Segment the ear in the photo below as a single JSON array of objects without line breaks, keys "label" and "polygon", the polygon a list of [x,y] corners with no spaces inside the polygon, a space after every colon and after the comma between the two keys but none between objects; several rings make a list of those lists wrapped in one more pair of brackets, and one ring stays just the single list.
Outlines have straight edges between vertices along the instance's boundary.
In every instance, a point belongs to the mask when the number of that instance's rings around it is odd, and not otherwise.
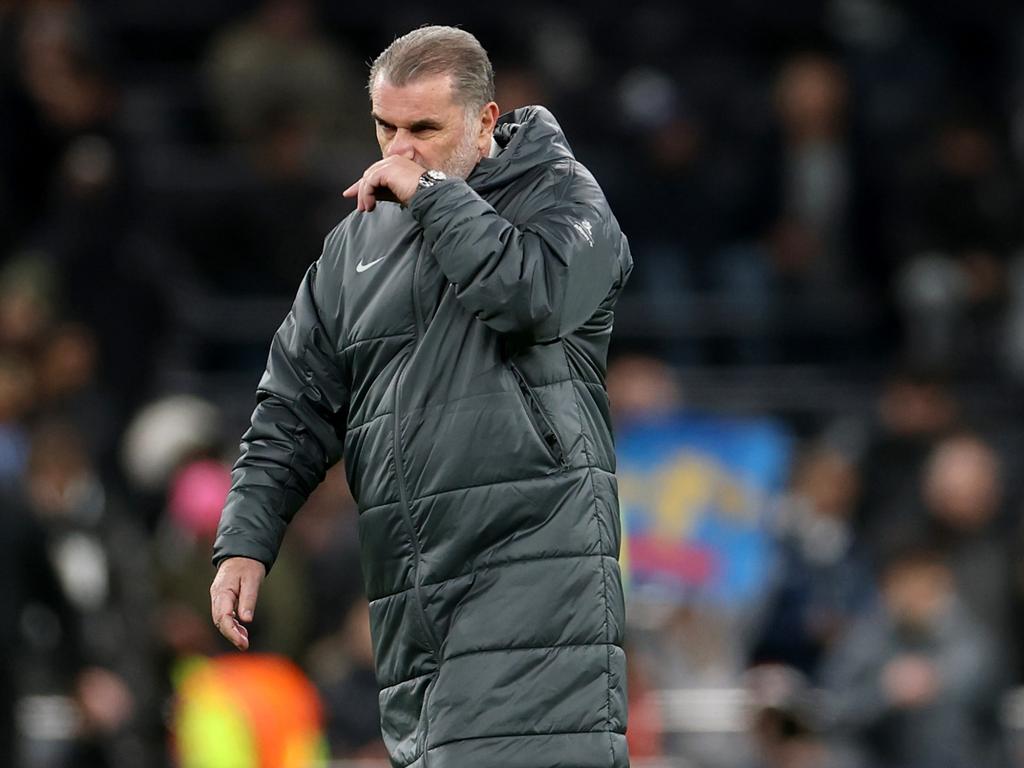
[{"label": "ear", "polygon": [[483,110],[480,113],[480,128],[484,133],[491,134],[495,132],[495,126],[498,122],[498,116],[502,114],[498,108],[498,104],[493,101],[489,101],[483,106]]},{"label": "ear", "polygon": [[477,133],[476,140],[480,147],[480,151],[485,156],[490,150],[490,137],[495,131],[495,127],[498,123],[498,116],[502,114],[498,108],[498,104],[493,101],[488,101],[480,111],[480,118],[479,133]]}]

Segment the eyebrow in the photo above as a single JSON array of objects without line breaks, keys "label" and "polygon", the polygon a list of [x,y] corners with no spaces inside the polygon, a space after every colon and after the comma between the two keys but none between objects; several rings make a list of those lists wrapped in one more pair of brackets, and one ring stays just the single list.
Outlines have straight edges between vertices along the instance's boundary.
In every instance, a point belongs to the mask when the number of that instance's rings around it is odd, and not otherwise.
[{"label": "eyebrow", "polygon": [[[409,126],[409,130],[414,132],[422,130],[440,130],[442,126],[438,121],[428,118],[415,121]],[[395,126],[377,115],[371,112],[372,118],[383,127],[390,128],[394,128]]]}]

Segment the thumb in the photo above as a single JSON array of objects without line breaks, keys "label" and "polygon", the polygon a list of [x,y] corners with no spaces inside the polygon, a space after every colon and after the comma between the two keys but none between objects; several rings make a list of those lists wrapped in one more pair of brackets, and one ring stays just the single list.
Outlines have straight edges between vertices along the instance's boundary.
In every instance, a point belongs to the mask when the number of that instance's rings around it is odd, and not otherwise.
[{"label": "thumb", "polygon": [[251,622],[253,618],[259,590],[262,579],[256,574],[248,572],[241,575],[238,606],[240,620],[246,622]]}]

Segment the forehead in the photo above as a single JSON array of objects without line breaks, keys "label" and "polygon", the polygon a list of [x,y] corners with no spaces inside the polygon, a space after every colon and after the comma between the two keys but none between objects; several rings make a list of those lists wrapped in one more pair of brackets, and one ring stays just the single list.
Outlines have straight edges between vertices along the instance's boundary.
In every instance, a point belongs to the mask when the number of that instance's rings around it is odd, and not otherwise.
[{"label": "forehead", "polygon": [[428,118],[444,119],[449,117],[459,108],[453,97],[450,75],[433,75],[421,78],[400,86],[394,85],[382,77],[378,79],[373,89],[371,100],[374,114],[395,125],[400,125]]}]

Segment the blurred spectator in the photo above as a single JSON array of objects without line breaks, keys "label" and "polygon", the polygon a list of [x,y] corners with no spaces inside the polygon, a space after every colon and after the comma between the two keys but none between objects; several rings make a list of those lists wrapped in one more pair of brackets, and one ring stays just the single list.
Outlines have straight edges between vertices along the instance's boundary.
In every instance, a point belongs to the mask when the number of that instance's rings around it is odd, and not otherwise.
[{"label": "blurred spectator", "polygon": [[344,612],[341,625],[333,635],[321,640],[313,650],[313,661],[315,681],[320,689],[326,712],[326,729],[332,758],[369,758],[386,759],[387,753],[380,734],[377,680],[373,664],[373,645],[370,630],[368,605],[364,599],[352,600]]},{"label": "blurred spectator", "polygon": [[85,441],[92,456],[107,456],[113,448],[118,437],[109,400],[101,389],[98,374],[99,363],[96,336],[87,326],[67,322],[53,328],[38,353],[36,368],[36,387],[37,407],[40,411],[73,425]]},{"label": "blurred spectator", "polygon": [[993,726],[993,703],[999,669],[992,654],[989,634],[965,611],[957,592],[952,572],[938,551],[925,545],[908,545],[891,556],[882,572],[882,610],[865,615],[833,653],[824,676],[831,702],[829,709],[833,730],[863,751],[863,765],[908,768],[977,768],[1000,765],[1000,743]]},{"label": "blurred spectator", "polygon": [[633,355],[615,359],[609,367],[607,378],[610,405],[616,424],[624,426],[634,421],[656,420],[674,413],[682,404],[682,394],[680,385],[673,371],[667,364],[653,357]]},{"label": "blurred spectator", "polygon": [[[0,478],[0,583],[3,587],[0,591],[0,665],[0,764],[7,766],[20,766],[17,747],[20,737],[15,726],[15,712],[22,686],[20,670],[30,652],[39,641],[56,640],[52,635],[54,613],[62,613],[60,590],[47,553],[44,533],[39,523],[26,509],[23,491],[12,476]],[[3,388],[4,367],[0,363],[0,392]]]},{"label": "blurred spectator", "polygon": [[120,91],[113,79],[109,55],[86,8],[80,4],[56,2],[27,3],[13,18],[17,44],[9,80],[0,83],[0,109],[5,115],[0,144],[0,199],[11,198],[11,221],[0,213],[0,263],[12,247],[30,248],[33,268],[44,275],[45,314],[33,318],[26,314],[25,293],[14,294],[20,302],[5,310],[0,332],[25,334],[25,323],[72,319],[86,324],[92,332],[97,361],[91,377],[120,395],[111,399],[94,389],[92,397],[108,427],[95,435],[98,460],[106,465],[114,440],[109,432],[118,430],[148,383],[154,338],[160,329],[161,307],[152,261],[136,247],[140,207],[130,160],[131,148],[118,126]]},{"label": "blurred spectator", "polygon": [[48,207],[54,177],[68,145],[83,135],[108,132],[113,111],[114,93],[104,73],[99,44],[85,17],[85,10],[77,4],[53,2],[27,3],[8,17],[12,58],[9,71],[0,70],[0,110],[6,118],[0,123],[0,201],[7,203],[0,208],[0,253],[20,242],[31,233]]},{"label": "blurred spectator", "polygon": [[909,256],[898,277],[897,298],[905,320],[907,353],[919,364],[948,367],[981,364],[991,369],[998,360],[1000,345],[989,340],[1002,336],[1002,310],[1006,303],[1006,262],[1012,250],[1021,246],[1024,233],[1019,213],[1024,197],[1017,178],[1011,171],[1006,151],[993,131],[978,120],[956,119],[942,123],[929,143],[924,167],[918,170],[905,196],[911,203],[903,247]]},{"label": "blurred spectator", "polygon": [[48,267],[38,253],[26,253],[8,261],[0,272],[0,347],[27,355],[34,354],[43,343],[54,319],[56,298],[55,277],[52,269]]},{"label": "blurred spectator", "polygon": [[20,479],[26,467],[28,455],[28,437],[24,427],[25,419],[33,404],[33,394],[34,378],[30,367],[26,361],[16,355],[7,355],[0,353],[0,486],[11,484]]},{"label": "blurred spectator", "polygon": [[221,439],[220,412],[213,404],[199,397],[181,394],[163,397],[148,404],[137,412],[123,435],[121,454],[124,472],[135,490],[148,493],[161,493],[168,486],[175,471],[189,458],[215,451]]},{"label": "blurred spectator", "polygon": [[1007,668],[1007,681],[1013,677],[1012,667],[1019,652],[1017,638],[1013,635],[1012,611],[1013,607],[1012,546],[1003,515],[1003,483],[1001,462],[992,446],[976,435],[965,433],[946,438],[934,450],[924,471],[921,493],[929,516],[926,525],[929,535],[944,551],[953,572],[959,594],[971,616],[984,626],[998,651],[998,662]]},{"label": "blurred spectator", "polygon": [[[358,539],[358,512],[348,487],[343,462],[328,471],[324,480],[307,500],[291,525],[287,543],[304,567],[304,593],[310,606],[307,643],[337,633],[340,614],[352,603],[364,598]],[[314,606],[339,606],[339,612],[311,609]]]},{"label": "blurred spectator", "polygon": [[[839,61],[818,53],[804,53],[785,60],[774,82],[775,131],[755,141],[758,150],[748,149],[748,170],[728,213],[732,237],[710,263],[713,283],[757,319],[746,324],[749,341],[739,344],[736,350],[741,362],[774,362],[778,357],[823,360],[833,350],[797,341],[823,325],[855,330],[867,308],[862,301],[851,304],[848,295],[863,287],[872,237],[871,214],[863,210],[867,198],[849,117],[847,77]],[[778,339],[789,340],[788,349],[778,346]]]},{"label": "blurred spectator", "polygon": [[[206,288],[227,295],[291,295],[309,264],[321,254],[324,236],[337,222],[341,215],[337,184],[332,188],[329,174],[313,173],[315,136],[310,126],[293,107],[279,105],[269,110],[251,129],[252,141],[249,162],[224,168],[228,184],[196,194],[181,203],[173,236],[192,258],[192,266]],[[371,136],[372,125],[368,117],[362,125],[368,142]]]},{"label": "blurred spectator", "polygon": [[[209,559],[217,524],[230,484],[230,468],[223,463],[200,455],[182,463],[168,482],[166,510],[158,531],[158,556],[160,601],[159,632],[171,661],[197,654],[210,655],[223,649],[223,642],[210,620],[208,588],[211,573]],[[280,653],[293,658],[300,656],[304,645],[310,605],[295,596],[308,594],[303,583],[302,562],[290,540],[274,565],[274,576],[260,591],[260,609],[250,629],[253,650]]]},{"label": "blurred spectator", "polygon": [[772,252],[775,268],[783,278],[803,283],[810,291],[834,290],[851,277],[851,207],[853,203],[853,169],[848,145],[847,88],[845,75],[837,62],[821,56],[807,55],[788,60],[777,78],[775,98],[783,140],[781,155],[781,216],[772,233]]},{"label": "blurred spectator", "polygon": [[829,745],[823,732],[823,721],[820,698],[799,672],[784,665],[758,665],[746,673],[745,686],[750,698],[752,747],[754,754],[751,768],[854,768],[854,764]]},{"label": "blurred spectator", "polygon": [[962,407],[952,392],[947,378],[931,372],[909,369],[893,372],[883,382],[876,406],[872,431],[863,455],[862,468],[864,491],[858,519],[858,533],[872,553],[876,554],[884,548],[889,532],[921,519],[919,499],[919,480],[920,474],[933,448],[942,437],[956,428],[961,419]]},{"label": "blurred spectator", "polygon": [[35,607],[27,644],[30,651],[21,670],[21,684],[28,693],[64,692],[74,695],[82,724],[60,766],[121,768],[154,762],[156,690],[152,657],[153,645],[151,615],[153,593],[147,552],[138,525],[127,517],[97,476],[80,438],[70,426],[51,421],[36,429],[24,484],[22,514],[28,514],[39,529],[56,587],[48,602]]},{"label": "blurred spectator", "polygon": [[777,521],[778,562],[762,625],[756,637],[751,655],[753,663],[770,662],[788,665],[813,679],[817,673],[820,660],[874,600],[874,584],[865,554],[855,536],[853,521],[859,490],[859,477],[853,464],[834,449],[820,447],[810,449],[797,463],[790,492],[783,498]]},{"label": "blurred spectator", "polygon": [[367,124],[368,102],[360,68],[350,62],[349,55],[319,30],[312,3],[307,0],[263,0],[251,17],[232,26],[216,37],[206,63],[206,77],[212,105],[228,139],[249,143],[258,140],[272,111],[280,109],[308,127],[314,141],[321,143],[338,138],[347,131],[364,129]]}]

